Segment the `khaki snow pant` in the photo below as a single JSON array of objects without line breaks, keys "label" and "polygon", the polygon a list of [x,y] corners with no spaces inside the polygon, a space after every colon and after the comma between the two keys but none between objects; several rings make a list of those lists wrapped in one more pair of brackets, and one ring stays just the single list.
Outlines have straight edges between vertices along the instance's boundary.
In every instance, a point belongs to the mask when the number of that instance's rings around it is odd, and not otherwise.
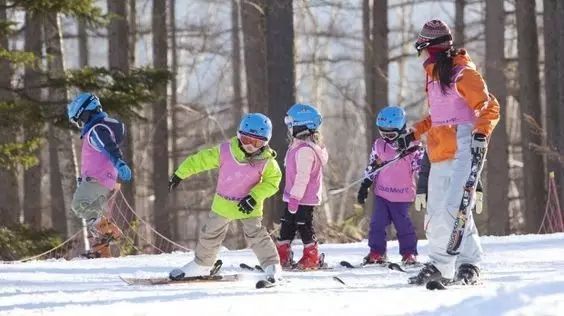
[{"label": "khaki snow pant", "polygon": [[[471,142],[473,125],[468,124],[457,126],[457,149],[454,159],[431,164],[428,187],[427,213],[425,217],[425,230],[429,247],[429,258],[445,278],[453,278],[456,266],[465,263],[477,265],[481,262],[482,250],[477,229],[474,220],[472,211],[469,211],[462,242],[457,256],[450,255],[446,251],[461,201],[465,184],[469,176],[471,167]],[[471,204],[468,209],[472,210],[475,202],[471,200]]]},{"label": "khaki snow pant", "polygon": [[[195,262],[200,265],[207,266],[212,266],[216,259],[219,250],[228,230],[229,224],[232,220],[223,217],[211,211],[208,219],[201,228],[198,242],[195,251]],[[257,257],[261,266],[266,267],[273,264],[279,264],[280,262],[276,247],[265,227],[262,226],[262,217],[243,219],[240,220],[243,225],[244,236],[249,246],[253,251]]]},{"label": "khaki snow pant", "polygon": [[82,180],[79,184],[73,196],[71,207],[75,214],[80,218],[87,220],[94,218],[97,218],[104,214],[107,208],[107,202],[110,194],[110,190],[94,180]]}]

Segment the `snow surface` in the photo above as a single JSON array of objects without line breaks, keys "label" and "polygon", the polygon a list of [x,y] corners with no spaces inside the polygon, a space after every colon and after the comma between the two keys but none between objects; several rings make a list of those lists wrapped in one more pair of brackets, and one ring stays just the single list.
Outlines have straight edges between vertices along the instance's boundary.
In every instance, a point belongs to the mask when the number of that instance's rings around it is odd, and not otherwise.
[{"label": "snow surface", "polygon": [[[242,273],[241,281],[225,283],[209,283],[150,286],[127,286],[118,276],[166,276],[170,269],[184,264],[193,257],[193,253],[180,253],[157,255],[143,255],[109,259],[40,261],[14,264],[0,264],[0,315],[244,315],[286,315],[473,315],[564,315],[564,234],[482,237],[485,254],[482,270],[483,284],[474,287],[454,288],[444,291],[432,291],[406,284],[407,274],[376,267],[351,270],[339,267],[331,270],[311,272],[284,272],[287,284],[271,289],[255,290],[254,285],[262,274],[240,270],[239,263],[257,264],[256,259],[251,251],[222,251],[219,257],[224,261],[223,274]],[[326,262],[335,267],[341,259],[359,263],[367,251],[366,243],[326,244],[320,247],[327,257]],[[397,242],[389,242],[389,253],[392,260],[399,260]],[[421,261],[427,260],[427,241],[420,241]],[[331,278],[336,275],[348,283],[346,287]],[[293,246],[296,255],[301,253],[301,246]]]}]

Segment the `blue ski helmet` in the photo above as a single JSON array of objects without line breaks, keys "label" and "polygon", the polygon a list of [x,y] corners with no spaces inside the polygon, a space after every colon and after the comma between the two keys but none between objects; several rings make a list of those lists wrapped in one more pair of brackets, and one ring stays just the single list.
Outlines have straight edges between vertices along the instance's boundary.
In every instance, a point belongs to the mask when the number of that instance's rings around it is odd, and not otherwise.
[{"label": "blue ski helmet", "polygon": [[240,123],[238,131],[243,134],[253,136],[269,141],[272,136],[272,125],[271,121],[268,117],[261,113],[249,113],[244,115]]},{"label": "blue ski helmet", "polygon": [[382,109],[377,116],[376,125],[379,129],[390,130],[401,130],[405,127],[406,123],[406,115],[404,110],[398,106],[392,106],[388,106]]},{"label": "blue ski helmet", "polygon": [[287,115],[285,118],[285,123],[289,129],[300,126],[303,126],[310,130],[318,130],[322,122],[322,117],[319,111],[313,106],[308,104],[296,103],[287,111]]},{"label": "blue ski helmet", "polygon": [[78,123],[80,117],[83,112],[88,111],[93,111],[101,108],[101,104],[97,96],[92,93],[88,92],[83,92],[78,95],[67,107],[67,114],[70,121],[74,123]]}]

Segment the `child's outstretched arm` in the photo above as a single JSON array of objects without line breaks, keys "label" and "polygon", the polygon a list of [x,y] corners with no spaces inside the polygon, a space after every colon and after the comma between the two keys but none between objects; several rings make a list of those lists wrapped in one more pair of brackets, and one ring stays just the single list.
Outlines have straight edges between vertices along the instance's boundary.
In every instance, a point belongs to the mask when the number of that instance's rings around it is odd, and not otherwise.
[{"label": "child's outstretched arm", "polygon": [[215,147],[207,149],[202,150],[194,154],[187,157],[180,165],[174,174],[181,179],[184,179],[201,172],[218,168],[220,164],[220,155],[219,146],[215,146]]},{"label": "child's outstretched arm", "polygon": [[269,159],[264,169],[262,176],[261,181],[253,187],[250,191],[250,195],[257,201],[262,201],[275,194],[279,189],[279,185],[281,181],[282,177],[282,173],[278,164],[275,159]]}]

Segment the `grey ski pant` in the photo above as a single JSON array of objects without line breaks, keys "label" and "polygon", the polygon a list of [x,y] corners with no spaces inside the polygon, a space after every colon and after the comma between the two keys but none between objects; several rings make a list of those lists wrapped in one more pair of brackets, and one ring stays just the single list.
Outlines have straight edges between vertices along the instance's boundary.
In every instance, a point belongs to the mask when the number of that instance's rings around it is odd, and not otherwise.
[{"label": "grey ski pant", "polygon": [[111,191],[97,182],[93,179],[88,180],[82,180],[79,184],[73,196],[71,207],[75,214],[80,218],[87,220],[93,218],[97,218],[104,214],[107,209],[107,203]]},{"label": "grey ski pant", "polygon": [[[220,247],[226,235],[231,220],[221,216],[211,211],[207,220],[201,228],[198,242],[195,251],[195,262],[200,265],[207,266],[212,266],[216,259]],[[280,262],[276,247],[265,227],[262,226],[262,217],[245,219],[240,220],[243,225],[244,236],[249,246],[253,251],[257,257],[261,266],[264,267],[274,264],[279,264]]]}]

